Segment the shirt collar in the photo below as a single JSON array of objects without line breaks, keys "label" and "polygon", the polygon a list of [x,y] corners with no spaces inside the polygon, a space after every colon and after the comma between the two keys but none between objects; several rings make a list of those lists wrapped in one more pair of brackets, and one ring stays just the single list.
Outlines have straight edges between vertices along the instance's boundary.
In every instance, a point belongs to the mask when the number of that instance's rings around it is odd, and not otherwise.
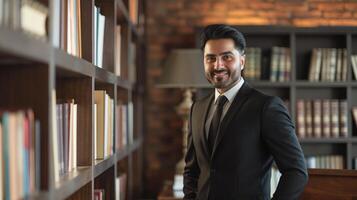
[{"label": "shirt collar", "polygon": [[230,103],[234,100],[234,98],[242,86],[244,82],[244,80],[242,76],[238,83],[227,91],[222,94],[219,93],[217,89],[215,89],[215,105],[217,102],[217,100],[220,95],[222,95],[226,96],[226,97]]}]

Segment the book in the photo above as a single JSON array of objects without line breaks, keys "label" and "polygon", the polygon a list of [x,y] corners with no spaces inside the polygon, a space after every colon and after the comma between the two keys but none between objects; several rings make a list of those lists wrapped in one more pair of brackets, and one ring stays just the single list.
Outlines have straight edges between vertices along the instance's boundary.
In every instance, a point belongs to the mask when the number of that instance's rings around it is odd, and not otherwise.
[{"label": "book", "polygon": [[312,114],[313,116],[312,111],[312,101],[308,100],[306,100],[305,103],[305,124],[306,137],[313,137],[313,119]]},{"label": "book", "polygon": [[322,135],[325,137],[331,137],[331,113],[330,104],[330,100],[326,99],[323,99],[322,102]]},{"label": "book", "polygon": [[340,100],[339,107],[339,111],[340,117],[339,115],[340,127],[340,136],[343,137],[347,137],[348,135],[348,123],[347,116],[348,112],[347,101],[345,100]]},{"label": "book", "polygon": [[336,138],[340,136],[339,129],[340,124],[339,121],[339,101],[335,99],[332,99],[330,103],[331,107],[331,136]]},{"label": "book", "polygon": [[353,72],[355,79],[353,80],[357,80],[357,55],[352,55],[351,58],[351,60]]},{"label": "book", "polygon": [[322,136],[322,101],[320,99],[317,99],[313,100],[313,131],[314,137],[319,138]]},{"label": "book", "polygon": [[357,127],[357,107],[353,107],[352,110],[353,122],[354,120],[355,127]]},{"label": "book", "polygon": [[48,9],[37,1],[31,0],[21,0],[22,4],[21,5],[21,27],[23,31],[42,38],[46,38],[47,33],[46,32],[46,21],[48,14]]},{"label": "book", "polygon": [[296,115],[297,123],[297,136],[300,138],[305,138],[306,136],[305,118],[305,104],[304,100],[300,99],[298,99],[296,105],[297,105],[296,108],[297,117]]},{"label": "book", "polygon": [[98,156],[94,159],[104,159],[104,144],[105,138],[104,140],[105,130],[105,116],[106,118],[105,111],[105,103],[106,91],[104,90],[96,90],[95,93],[95,104],[97,104],[97,129],[96,135],[97,133],[96,142],[96,156]]}]

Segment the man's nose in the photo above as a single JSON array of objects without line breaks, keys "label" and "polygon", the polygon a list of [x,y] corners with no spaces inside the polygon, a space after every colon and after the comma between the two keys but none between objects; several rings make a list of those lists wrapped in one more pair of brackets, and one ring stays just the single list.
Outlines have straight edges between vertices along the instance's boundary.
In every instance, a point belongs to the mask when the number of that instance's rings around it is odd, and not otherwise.
[{"label": "man's nose", "polygon": [[214,69],[218,69],[222,67],[224,63],[221,57],[217,57],[216,62],[214,67],[216,68]]}]

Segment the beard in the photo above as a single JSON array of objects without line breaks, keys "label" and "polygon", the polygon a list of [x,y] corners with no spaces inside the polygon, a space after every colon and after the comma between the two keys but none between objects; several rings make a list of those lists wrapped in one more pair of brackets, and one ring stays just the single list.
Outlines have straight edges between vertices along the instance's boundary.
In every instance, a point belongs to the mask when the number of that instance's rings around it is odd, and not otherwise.
[{"label": "beard", "polygon": [[231,71],[227,69],[220,69],[216,70],[213,70],[209,72],[206,72],[206,79],[215,87],[213,88],[222,89],[226,89],[228,90],[235,83],[236,83],[240,76],[237,70]]}]

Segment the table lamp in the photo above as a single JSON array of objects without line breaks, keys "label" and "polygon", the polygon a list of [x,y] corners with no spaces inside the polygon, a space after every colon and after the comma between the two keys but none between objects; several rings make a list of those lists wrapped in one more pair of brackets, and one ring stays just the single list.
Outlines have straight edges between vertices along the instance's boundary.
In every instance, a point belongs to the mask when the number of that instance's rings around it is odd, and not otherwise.
[{"label": "table lamp", "polygon": [[[182,129],[183,133],[183,155],[187,154],[186,153],[187,144],[188,124],[188,120],[191,106],[193,102],[192,99],[192,92],[197,88],[209,88],[210,85],[204,75],[203,54],[200,49],[175,49],[171,51],[171,52],[164,65],[163,72],[158,81],[157,86],[161,88],[179,88],[184,89],[184,97],[182,102],[176,107],[176,111],[181,117],[183,121],[183,125]],[[176,170],[175,179],[173,187],[174,191],[182,191],[183,185],[183,175],[185,163],[184,160],[184,155],[183,158],[178,162],[176,166]]]}]

